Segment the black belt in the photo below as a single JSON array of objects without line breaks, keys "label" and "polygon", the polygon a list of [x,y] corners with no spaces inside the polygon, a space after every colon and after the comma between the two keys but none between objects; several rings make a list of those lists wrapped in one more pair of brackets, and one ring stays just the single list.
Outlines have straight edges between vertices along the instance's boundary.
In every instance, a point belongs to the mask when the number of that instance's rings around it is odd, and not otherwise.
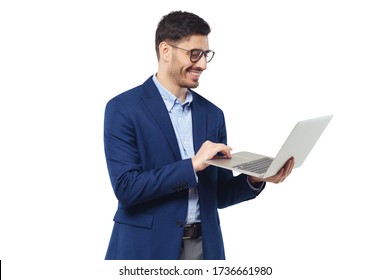
[{"label": "black belt", "polygon": [[201,235],[201,223],[196,223],[192,224],[186,224],[184,228],[183,239],[196,239],[200,237]]}]

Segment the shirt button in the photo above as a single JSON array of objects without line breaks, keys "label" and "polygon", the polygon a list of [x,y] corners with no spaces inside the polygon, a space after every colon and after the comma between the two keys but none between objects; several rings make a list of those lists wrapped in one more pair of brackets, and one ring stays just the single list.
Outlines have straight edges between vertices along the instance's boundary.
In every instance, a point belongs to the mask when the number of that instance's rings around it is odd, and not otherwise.
[{"label": "shirt button", "polygon": [[176,222],[176,226],[179,228],[181,228],[183,226],[183,222],[181,220],[177,220]]}]

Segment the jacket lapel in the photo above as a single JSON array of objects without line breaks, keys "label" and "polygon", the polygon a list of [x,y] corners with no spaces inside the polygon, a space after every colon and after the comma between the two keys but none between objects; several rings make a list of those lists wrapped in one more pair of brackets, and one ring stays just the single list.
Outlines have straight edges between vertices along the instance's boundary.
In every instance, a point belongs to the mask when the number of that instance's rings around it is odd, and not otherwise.
[{"label": "jacket lapel", "polygon": [[159,92],[152,79],[151,76],[143,85],[144,89],[144,93],[142,97],[145,105],[149,110],[151,114],[160,127],[162,133],[165,137],[170,146],[174,156],[177,161],[181,159],[181,156],[174,129],[170,118],[164,103]]}]

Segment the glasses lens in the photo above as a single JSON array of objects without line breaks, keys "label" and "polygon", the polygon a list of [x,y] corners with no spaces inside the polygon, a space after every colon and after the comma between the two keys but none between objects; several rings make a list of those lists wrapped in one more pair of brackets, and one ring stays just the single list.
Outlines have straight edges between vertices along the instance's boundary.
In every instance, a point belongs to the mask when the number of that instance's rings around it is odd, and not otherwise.
[{"label": "glasses lens", "polygon": [[193,62],[195,62],[199,61],[202,55],[203,55],[203,51],[202,50],[194,49],[195,50],[191,50],[190,56],[190,60]]},{"label": "glasses lens", "polygon": [[190,53],[190,58],[191,62],[195,63],[199,61],[202,57],[204,55],[205,55],[206,61],[207,63],[211,61],[214,55],[214,51],[209,50],[205,52],[201,51],[203,50],[196,49],[192,49]]},{"label": "glasses lens", "polygon": [[206,61],[207,63],[211,61],[215,53],[215,52],[210,50],[205,52]]}]

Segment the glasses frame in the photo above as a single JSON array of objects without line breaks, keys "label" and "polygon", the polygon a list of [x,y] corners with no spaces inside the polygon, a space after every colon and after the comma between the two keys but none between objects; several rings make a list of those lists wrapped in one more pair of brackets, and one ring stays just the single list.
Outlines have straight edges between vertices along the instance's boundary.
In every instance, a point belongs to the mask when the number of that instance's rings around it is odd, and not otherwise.
[{"label": "glasses frame", "polygon": [[[200,49],[193,49],[189,50],[179,47],[178,46],[167,43],[170,46],[174,48],[175,48],[188,52],[190,56],[190,60],[192,63],[196,63],[197,62],[204,56],[206,60],[206,63],[209,63],[213,58],[215,54],[215,52],[211,50],[208,50],[204,51]],[[192,59],[194,50],[195,51],[200,51],[200,54],[196,60]],[[210,53],[212,55],[208,61],[209,55]]]}]

